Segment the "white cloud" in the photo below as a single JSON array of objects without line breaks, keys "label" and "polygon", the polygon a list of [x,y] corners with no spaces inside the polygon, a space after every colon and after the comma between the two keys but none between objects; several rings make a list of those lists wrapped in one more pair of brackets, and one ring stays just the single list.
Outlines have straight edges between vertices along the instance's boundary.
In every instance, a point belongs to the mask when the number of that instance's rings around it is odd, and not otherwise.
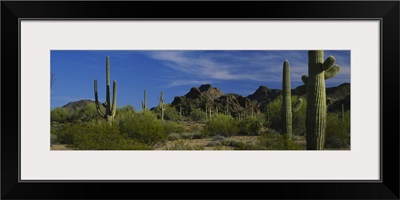
[{"label": "white cloud", "polygon": [[[216,53],[205,51],[149,51],[145,53],[152,58],[158,60],[168,67],[190,77],[199,80],[205,79],[212,80],[248,80],[264,82],[271,82],[281,81],[281,77],[283,61],[287,59],[291,65],[291,79],[295,82],[301,81],[300,77],[308,72],[307,65],[308,67],[307,58],[303,52],[297,51],[220,51]],[[343,66],[338,81],[349,80],[350,66]],[[174,86],[179,85],[177,80],[172,80],[169,86]],[[197,80],[191,83],[199,83]]]}]

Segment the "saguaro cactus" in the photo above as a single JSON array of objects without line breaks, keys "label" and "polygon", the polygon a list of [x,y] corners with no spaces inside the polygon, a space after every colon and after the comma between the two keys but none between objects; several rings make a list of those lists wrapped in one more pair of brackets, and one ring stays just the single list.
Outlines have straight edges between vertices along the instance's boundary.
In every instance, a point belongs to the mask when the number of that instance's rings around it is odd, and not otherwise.
[{"label": "saguaro cactus", "polygon": [[146,94],[146,90],[144,90],[144,99],[142,103],[142,107],[143,113],[146,109],[146,104],[147,106],[146,99],[147,99]]},{"label": "saguaro cactus", "polygon": [[165,112],[164,103],[163,96],[163,92],[161,91],[159,99],[159,106],[161,114],[161,119],[163,122],[164,118],[164,110]]},{"label": "saguaro cactus", "polygon": [[98,91],[97,80],[94,80],[94,85],[95,103],[98,114],[103,118],[110,124],[111,124],[115,116],[116,112],[116,99],[117,87],[117,83],[114,79],[113,84],[113,100],[111,105],[110,96],[110,59],[108,55],[106,58],[106,101],[102,104],[105,108],[105,112],[101,111],[100,104],[98,100]]},{"label": "saguaro cactus", "polygon": [[306,84],[307,92],[306,128],[307,148],[309,150],[323,150],[325,142],[325,132],[327,121],[326,117],[327,113],[326,98],[326,91],[325,80],[335,76],[340,70],[339,66],[335,64],[336,59],[333,56],[329,56],[324,62],[324,51],[320,50],[312,50],[308,52],[308,76],[303,74],[302,81]]},{"label": "saguaro cactus", "polygon": [[292,138],[292,115],[291,94],[290,73],[290,65],[289,63],[286,59],[283,64],[282,91],[283,91],[282,108],[283,132],[286,136],[287,140]]},{"label": "saguaro cactus", "polygon": [[291,93],[290,72],[290,65],[288,61],[289,60],[285,60],[283,64],[282,86],[283,95],[282,104],[282,115],[283,125],[282,130],[285,135],[287,139],[291,140],[292,138],[292,112],[296,112],[300,108],[302,103],[302,99],[300,98],[297,100],[292,110]]}]

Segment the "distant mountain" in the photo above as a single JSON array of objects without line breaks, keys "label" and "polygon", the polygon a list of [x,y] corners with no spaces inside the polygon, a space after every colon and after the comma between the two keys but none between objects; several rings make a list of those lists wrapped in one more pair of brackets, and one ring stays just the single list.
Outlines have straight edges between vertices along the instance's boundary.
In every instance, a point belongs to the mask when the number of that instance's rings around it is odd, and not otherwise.
[{"label": "distant mountain", "polygon": [[67,104],[61,107],[66,108],[72,110],[79,110],[89,105],[89,104],[93,104],[96,102],[88,99],[84,99],[86,100],[73,101],[75,102],[70,102]]},{"label": "distant mountain", "polygon": [[[227,112],[237,117],[240,114],[255,114],[264,112],[268,104],[280,96],[282,90],[278,89],[271,89],[266,86],[260,86],[251,94],[246,97],[234,93],[224,94],[218,87],[213,87],[209,84],[205,84],[198,87],[192,87],[189,92],[182,96],[176,96],[170,105],[174,106],[178,111],[181,106],[184,115],[188,115],[192,110],[197,109],[205,110],[206,107],[211,108],[214,113],[216,112],[223,113]],[[350,83],[344,83],[338,86],[326,88],[328,112],[340,112],[343,106],[345,111],[350,110]],[[68,103],[62,107],[73,110],[79,110],[89,105],[95,103],[95,101],[87,99]],[[292,94],[301,96],[306,99],[305,91],[303,86],[300,86],[292,90]]]},{"label": "distant mountain", "polygon": [[256,104],[257,104],[261,111],[261,112],[265,112],[266,110],[266,106],[272,101],[278,97],[281,92],[281,90],[277,89],[269,89],[268,87],[264,86],[260,86],[254,93],[246,97],[252,101]]},{"label": "distant mountain", "polygon": [[214,113],[216,112],[223,113],[227,112],[235,116],[242,114],[260,113],[259,107],[248,98],[237,94],[224,94],[219,88],[213,87],[209,84],[205,84],[200,86],[199,88],[193,86],[188,93],[183,96],[176,96],[171,104],[173,106],[177,108],[181,107],[184,113],[184,114],[188,115],[191,111],[195,109],[199,109],[203,110],[211,108]]}]

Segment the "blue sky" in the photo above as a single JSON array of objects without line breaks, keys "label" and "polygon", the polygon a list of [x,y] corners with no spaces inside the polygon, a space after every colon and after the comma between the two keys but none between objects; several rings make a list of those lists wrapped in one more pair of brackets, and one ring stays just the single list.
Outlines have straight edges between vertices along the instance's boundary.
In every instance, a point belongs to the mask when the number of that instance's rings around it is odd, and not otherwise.
[{"label": "blue sky", "polygon": [[[187,51],[165,50],[143,51],[135,50],[131,51],[81,50],[52,50],[51,55],[51,73],[54,73],[55,82],[51,90],[51,108],[60,107],[70,102],[85,99],[94,100],[93,81],[98,79],[99,101],[105,102],[105,64],[106,56],[110,56],[111,82],[117,80],[117,106],[133,105],[135,109],[140,110],[143,99],[143,90],[146,89],[147,95],[147,106],[150,108],[158,105],[158,98],[162,90],[164,94],[164,101],[168,103],[172,102],[175,96],[181,96],[187,93],[193,86],[198,87],[202,84],[210,83],[214,87],[218,87],[225,93],[234,93],[246,96],[252,93],[261,85],[271,88],[281,89],[282,72],[283,60],[288,59],[291,69],[291,84],[293,89],[302,84],[301,76],[307,73],[308,54],[306,50],[274,51],[270,50],[262,51],[212,50],[208,51],[198,50]],[[342,83],[350,83],[350,51],[338,51],[325,51],[325,58],[331,55],[336,56],[337,64],[341,66],[341,71],[337,76],[326,81],[327,87],[337,86]]]}]

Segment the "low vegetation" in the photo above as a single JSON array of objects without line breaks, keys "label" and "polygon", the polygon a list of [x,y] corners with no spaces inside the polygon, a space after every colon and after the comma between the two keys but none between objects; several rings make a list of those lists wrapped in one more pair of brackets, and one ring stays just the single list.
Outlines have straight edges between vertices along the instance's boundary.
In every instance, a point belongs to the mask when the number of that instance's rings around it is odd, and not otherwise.
[{"label": "low vegetation", "polygon": [[[297,112],[293,113],[293,140],[287,140],[280,134],[281,130],[280,122],[281,118],[280,112],[281,98],[277,98],[267,106],[266,113],[262,115],[248,115],[237,118],[227,114],[214,114],[207,120],[205,112],[199,109],[194,109],[188,116],[182,116],[170,105],[165,106],[164,121],[161,120],[157,109],[140,111],[135,110],[131,105],[119,108],[111,126],[103,119],[98,116],[94,103],[78,109],[56,108],[51,111],[51,139],[52,149],[97,150],[302,150],[306,150],[305,133],[305,115],[306,101]],[[350,149],[350,111],[343,113],[328,113],[327,118],[328,124],[326,130],[326,149]],[[296,101],[297,97],[293,95],[292,102]]]}]

